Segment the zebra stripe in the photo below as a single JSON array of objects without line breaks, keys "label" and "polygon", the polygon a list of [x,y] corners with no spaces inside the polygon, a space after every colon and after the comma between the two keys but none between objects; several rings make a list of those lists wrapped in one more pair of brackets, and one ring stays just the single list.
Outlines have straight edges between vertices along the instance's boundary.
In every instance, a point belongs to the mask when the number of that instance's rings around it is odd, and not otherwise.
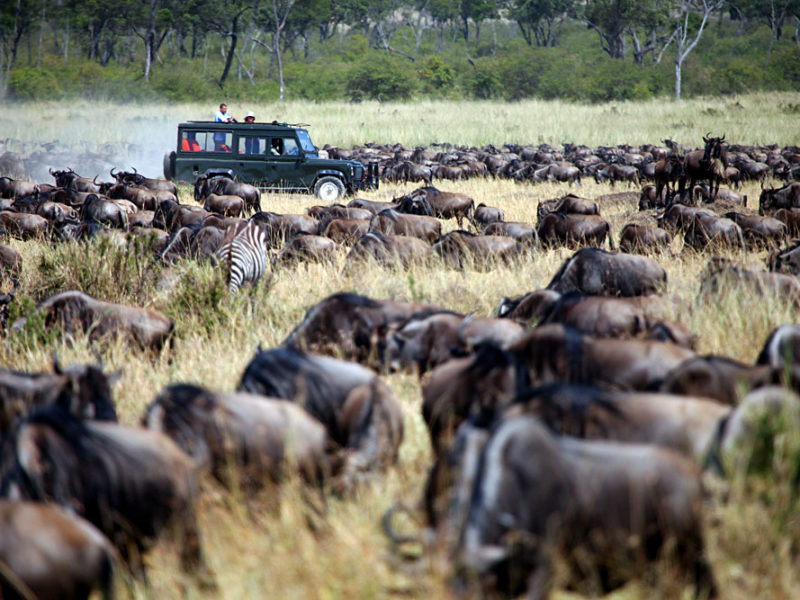
[{"label": "zebra stripe", "polygon": [[227,267],[227,282],[230,293],[236,293],[241,286],[248,282],[256,283],[263,275],[266,269],[267,261],[267,247],[266,234],[263,228],[252,222],[231,226],[226,232],[225,237],[216,252],[217,259]]}]

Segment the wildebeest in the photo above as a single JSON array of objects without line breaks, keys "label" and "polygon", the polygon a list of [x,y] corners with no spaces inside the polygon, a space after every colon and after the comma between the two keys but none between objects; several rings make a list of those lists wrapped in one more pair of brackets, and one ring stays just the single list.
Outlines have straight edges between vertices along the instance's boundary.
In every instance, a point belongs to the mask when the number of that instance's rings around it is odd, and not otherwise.
[{"label": "wildebeest", "polygon": [[563,197],[539,202],[537,208],[537,219],[541,220],[546,214],[555,213],[593,215],[599,215],[599,207],[597,201],[589,200],[572,194],[568,194]]},{"label": "wildebeest", "polygon": [[514,298],[503,297],[497,309],[496,313],[499,318],[509,318],[522,323],[531,324],[536,324],[542,317],[553,303],[554,303],[561,297],[561,293],[550,290],[536,290]]},{"label": "wildebeest", "polygon": [[394,210],[387,209],[381,211],[372,218],[369,224],[369,231],[381,233],[385,235],[402,235],[419,238],[431,244],[441,236],[441,222],[436,217],[400,213]]},{"label": "wildebeest", "polygon": [[786,324],[778,327],[771,332],[766,340],[756,361],[756,365],[768,365],[776,369],[784,369],[788,366],[800,363],[800,329],[797,325]]},{"label": "wildebeest", "polygon": [[662,198],[665,190],[668,193],[674,191],[675,184],[684,173],[683,160],[674,153],[670,153],[668,157],[656,162],[654,170],[654,178],[656,186],[655,195],[657,199]]},{"label": "wildebeest", "polygon": [[644,225],[636,223],[627,223],[620,233],[619,247],[620,251],[629,253],[651,251],[664,251],[670,248],[672,241],[672,237],[669,232],[661,228],[649,225]]},{"label": "wildebeest", "polygon": [[515,322],[506,319],[466,316],[448,311],[429,314],[415,315],[390,333],[387,338],[385,363],[392,368],[405,368],[416,367],[419,376],[454,357],[462,356],[486,342],[501,346],[513,339],[523,331],[523,327]]},{"label": "wildebeest", "polygon": [[331,239],[338,244],[352,244],[369,231],[369,221],[361,219],[333,219],[328,222],[323,229],[323,224],[320,225],[320,234]]},{"label": "wildebeest", "polygon": [[724,145],[725,135],[721,137],[702,137],[706,147],[702,151],[698,150],[686,153],[683,160],[684,171],[679,184],[679,196],[683,199],[687,178],[689,182],[689,193],[691,194],[698,180],[708,179],[711,190],[711,198],[715,200],[721,181],[725,175],[725,171],[728,167],[728,153]]},{"label": "wildebeest", "polygon": [[338,204],[330,205],[317,205],[306,209],[306,213],[310,216],[320,221],[320,229],[322,230],[327,223],[332,219],[338,219],[369,220],[375,213],[367,209],[351,207]]},{"label": "wildebeest", "polygon": [[70,412],[82,418],[116,421],[117,417],[111,393],[111,387],[118,377],[119,373],[105,374],[100,366],[78,364],[63,368],[56,358],[53,373],[30,373],[0,369],[0,436],[10,432],[15,421],[37,407],[57,403]]},{"label": "wildebeest", "polygon": [[459,425],[472,415],[499,412],[513,401],[517,388],[516,365],[512,355],[491,344],[487,344],[479,348],[474,355],[448,360],[427,373],[422,382],[422,415],[428,430],[434,455],[439,456],[450,448],[454,434]]},{"label": "wildebeest", "polygon": [[705,297],[715,294],[735,290],[739,292],[747,289],[752,294],[768,297],[772,297],[779,301],[800,306],[800,281],[795,276],[787,274],[753,270],[740,267],[725,259],[714,259],[709,262],[703,275],[699,292]]},{"label": "wildebeest", "polygon": [[697,251],[701,251],[710,246],[716,248],[720,247],[746,249],[742,228],[731,219],[697,213],[687,226],[684,236],[685,245]]},{"label": "wildebeest", "polygon": [[3,232],[13,237],[21,239],[42,238],[46,236],[51,226],[50,221],[39,215],[35,214],[19,213],[7,211],[0,211],[0,233]]},{"label": "wildebeest", "polygon": [[364,199],[360,199],[356,198],[347,203],[347,208],[356,208],[368,210],[374,215],[386,209],[396,209],[397,205],[392,202],[384,202],[372,201]]},{"label": "wildebeest", "polygon": [[656,446],[576,440],[554,436],[534,417],[523,415],[504,418],[489,434],[477,434],[484,443],[464,444],[472,456],[463,456],[448,526],[457,542],[454,559],[457,573],[475,577],[484,593],[511,598],[525,592],[530,599],[547,598],[556,556],[567,561],[570,586],[605,594],[642,575],[644,566],[666,555],[682,577],[694,583],[698,596],[716,596],[715,580],[705,557],[702,518],[703,497],[698,468],[678,454]]},{"label": "wildebeest", "polygon": [[159,179],[147,178],[140,174],[134,167],[132,172],[128,172],[122,171],[115,173],[112,167],[110,174],[118,183],[131,184],[153,190],[162,190],[170,192],[177,198],[178,192],[177,185],[170,181]]},{"label": "wildebeest", "polygon": [[612,441],[647,443],[670,448],[702,464],[708,456],[722,420],[731,414],[732,408],[709,398],[642,392],[618,392],[585,385],[570,385],[555,383],[523,391],[515,399],[511,411],[534,415],[556,434],[588,439],[604,439]]},{"label": "wildebeest", "polygon": [[573,165],[564,161],[559,162],[534,169],[530,175],[530,180],[535,182],[552,181],[568,182],[580,185],[581,181],[581,171]]},{"label": "wildebeest", "polygon": [[20,180],[16,180],[6,176],[0,177],[0,198],[14,199],[29,196],[36,195],[38,191],[38,185],[32,182]]},{"label": "wildebeest", "polygon": [[333,260],[337,246],[336,242],[329,238],[315,235],[301,233],[294,236],[289,240],[285,246],[275,257],[273,261],[273,266],[285,266],[300,262],[329,262]]},{"label": "wildebeest", "polygon": [[594,246],[601,246],[607,237],[611,250],[615,248],[609,222],[596,215],[579,215],[559,213],[549,213],[539,220],[537,227],[537,233],[540,243],[546,247],[555,247],[563,245],[569,247],[585,245]]},{"label": "wildebeest", "polygon": [[627,181],[631,184],[639,186],[639,173],[637,168],[633,166],[615,164],[611,164],[603,168],[595,171],[594,178],[597,183],[607,180],[611,183],[612,188],[617,181]]},{"label": "wildebeest", "polygon": [[546,288],[562,293],[570,291],[577,291],[590,295],[642,296],[657,293],[666,287],[667,279],[666,272],[658,263],[646,257],[622,253],[612,253],[596,248],[585,248],[577,251],[572,257],[565,260]]},{"label": "wildebeest", "polygon": [[372,371],[360,365],[324,356],[309,354],[295,348],[285,346],[269,350],[259,351],[246,368],[236,390],[294,401],[301,405],[325,426],[329,436],[344,452],[341,480],[345,487],[352,485],[363,473],[386,468],[395,462],[403,434],[403,422],[400,407],[390,390]]},{"label": "wildebeest", "polygon": [[129,221],[127,211],[113,201],[99,196],[95,194],[90,194],[85,200],[81,208],[81,219],[85,222],[95,222],[123,229],[128,229],[129,225]]},{"label": "wildebeest", "polygon": [[255,489],[270,481],[277,482],[290,473],[297,472],[312,483],[320,484],[330,474],[326,453],[327,435],[324,426],[296,403],[247,393],[215,393],[192,384],[174,384],[165,388],[147,408],[143,424],[172,438],[194,461],[199,468],[211,472],[213,476],[226,485],[237,484],[246,489]]},{"label": "wildebeest", "polygon": [[58,598],[64,600],[88,600],[93,590],[99,590],[105,598],[113,598],[115,551],[106,537],[89,522],[53,505],[29,502],[12,502],[0,500],[0,564],[4,565],[0,577],[0,597],[6,599]]},{"label": "wildebeest", "polygon": [[261,211],[261,207],[260,200],[261,194],[259,189],[252,185],[235,181],[225,176],[201,175],[197,177],[194,186],[194,195],[195,201],[199,202],[210,194],[227,195],[233,195],[241,197],[243,199],[246,211],[257,213]]},{"label": "wildebeest", "polygon": [[759,201],[759,215],[769,215],[774,211],[781,208],[789,209],[800,208],[800,182],[795,182],[786,185],[778,189],[762,189]]},{"label": "wildebeest", "polygon": [[244,201],[241,197],[234,195],[218,195],[213,193],[206,196],[203,208],[207,211],[216,213],[224,216],[237,217],[245,217],[245,206]]},{"label": "wildebeest", "polygon": [[681,204],[673,204],[662,214],[655,217],[660,227],[672,233],[681,232],[685,232],[692,224],[697,215],[712,218],[718,216],[714,212],[706,208],[700,208],[688,206]]},{"label": "wildebeest", "polygon": [[543,309],[539,324],[558,323],[574,328],[584,334],[599,337],[640,337],[653,339],[654,330],[665,326],[675,337],[666,340],[688,348],[693,348],[694,336],[682,325],[663,321],[660,317],[665,308],[665,303],[661,298],[652,296],[632,297],[587,296],[577,292],[569,292],[562,295]]},{"label": "wildebeest", "polygon": [[787,273],[795,275],[800,275],[800,244],[794,244],[794,245],[782,251],[777,251],[773,253],[768,257],[767,262],[770,271],[777,272]]},{"label": "wildebeest", "polygon": [[459,193],[442,191],[432,186],[426,186],[411,192],[408,196],[414,199],[418,198],[423,199],[427,202],[431,209],[433,216],[443,219],[456,218],[458,227],[461,228],[463,218],[471,220],[473,216],[474,204],[474,200],[466,195]]},{"label": "wildebeest", "polygon": [[473,225],[478,229],[483,228],[492,223],[504,221],[504,212],[499,208],[488,206],[482,202],[476,206],[473,215]]},{"label": "wildebeest", "polygon": [[56,404],[34,411],[19,425],[10,441],[0,485],[0,496],[15,500],[32,500],[52,502],[71,509],[100,529],[111,541],[136,574],[145,576],[143,553],[163,531],[170,530],[175,533],[183,569],[198,576],[199,583],[214,585],[203,560],[194,503],[197,493],[195,468],[189,457],[170,439],[157,432],[98,421],[82,421]]},{"label": "wildebeest", "polygon": [[0,272],[7,272],[13,279],[20,275],[22,268],[22,259],[20,254],[11,246],[0,244]]},{"label": "wildebeest", "polygon": [[415,315],[429,314],[440,310],[428,304],[390,300],[379,300],[352,293],[338,293],[324,299],[308,309],[304,318],[285,339],[283,344],[318,354],[328,354],[364,364],[375,364],[385,344],[384,336],[390,327]]},{"label": "wildebeest", "polygon": [[306,215],[288,214],[281,214],[269,212],[258,212],[248,219],[255,223],[265,231],[267,237],[267,241],[271,247],[278,247],[282,245],[285,240],[298,233],[305,233],[316,235],[319,229],[319,224],[317,220],[312,217]]},{"label": "wildebeest", "polygon": [[535,228],[527,223],[502,221],[489,224],[483,231],[483,235],[490,236],[504,236],[513,238],[523,245],[532,246],[538,248],[539,244],[538,234]]},{"label": "wildebeest", "polygon": [[370,231],[358,239],[347,256],[347,264],[372,259],[388,267],[407,268],[413,264],[423,264],[429,261],[432,254],[431,246],[428,242],[416,237],[411,237],[404,235],[385,235],[376,231]]},{"label": "wildebeest", "polygon": [[744,239],[748,246],[757,249],[765,247],[769,249],[776,249],[783,245],[787,235],[788,231],[787,225],[775,218],[753,215],[749,215],[736,212],[728,212],[723,216],[739,225],[743,233]]},{"label": "wildebeest", "polygon": [[776,219],[784,223],[787,227],[787,234],[793,238],[800,236],[800,208],[796,209],[783,209],[783,208],[775,211],[772,216]]},{"label": "wildebeest", "polygon": [[[77,290],[72,290],[53,295],[40,302],[35,309],[34,314],[43,316],[45,328],[61,327],[66,334],[87,333],[91,342],[107,338],[122,338],[133,342],[145,349],[161,350],[170,338],[174,328],[173,321],[161,313],[146,309],[101,301]],[[13,324],[13,329],[18,330],[26,327],[27,317],[22,317]]]},{"label": "wildebeest", "polygon": [[712,398],[725,404],[736,405],[742,393],[771,383],[773,375],[770,366],[758,366],[754,367],[726,357],[709,355],[693,357],[674,367],[667,375],[659,387],[659,391],[665,393]]},{"label": "wildebeest", "polygon": [[519,242],[511,237],[496,235],[478,235],[462,230],[454,230],[442,236],[433,246],[433,252],[439,256],[449,266],[456,268],[473,267],[479,270],[486,270],[501,262],[508,264],[520,256],[521,246]]},{"label": "wildebeest", "polygon": [[81,177],[70,168],[66,170],[56,171],[49,169],[49,173],[54,177],[57,187],[62,188],[70,189],[81,192],[100,193],[100,186],[96,181],[96,177],[93,179]]},{"label": "wildebeest", "polygon": [[556,382],[582,383],[624,390],[654,390],[672,369],[696,354],[691,350],[672,343],[656,341],[632,339],[598,338],[584,335],[572,328],[557,324],[548,324],[529,330],[506,346],[506,350],[514,355],[521,367],[520,374],[534,385]]}]

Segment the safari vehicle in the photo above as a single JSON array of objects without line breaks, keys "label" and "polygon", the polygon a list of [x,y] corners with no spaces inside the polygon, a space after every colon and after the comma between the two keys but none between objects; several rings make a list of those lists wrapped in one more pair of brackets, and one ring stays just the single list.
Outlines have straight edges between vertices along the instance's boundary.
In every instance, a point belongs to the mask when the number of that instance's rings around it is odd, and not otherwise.
[{"label": "safari vehicle", "polygon": [[359,161],[322,159],[303,126],[284,123],[221,123],[201,121],[191,121],[178,125],[176,150],[167,152],[164,158],[164,174],[167,179],[194,182],[199,175],[225,175],[268,191],[312,192],[324,202],[333,202],[357,190],[378,188],[378,166],[376,162],[365,166]]}]

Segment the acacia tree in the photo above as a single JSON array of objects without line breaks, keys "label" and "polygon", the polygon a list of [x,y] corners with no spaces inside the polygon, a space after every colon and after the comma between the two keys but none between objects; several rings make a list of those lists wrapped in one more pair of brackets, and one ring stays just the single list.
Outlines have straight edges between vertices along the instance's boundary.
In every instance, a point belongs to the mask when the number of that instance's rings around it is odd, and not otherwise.
[{"label": "acacia tree", "polygon": [[584,5],[583,14],[587,27],[597,32],[600,37],[602,49],[613,58],[621,59],[625,58],[625,33],[632,24],[636,23],[642,8],[642,3],[637,0],[591,0]]},{"label": "acacia tree", "polygon": [[[679,0],[678,11],[676,17],[675,36],[677,48],[677,54],[675,60],[675,95],[677,100],[681,98],[682,65],[687,56],[692,52],[697,45],[703,33],[710,14],[723,6],[726,0]],[[695,11],[700,13],[701,21],[695,32],[689,18]],[[694,37],[690,41],[690,35],[694,30]]]},{"label": "acacia tree", "polygon": [[508,13],[510,18],[515,20],[525,41],[529,46],[534,44],[539,47],[554,46],[557,38],[557,28],[575,8],[575,0],[511,0],[508,5]]}]

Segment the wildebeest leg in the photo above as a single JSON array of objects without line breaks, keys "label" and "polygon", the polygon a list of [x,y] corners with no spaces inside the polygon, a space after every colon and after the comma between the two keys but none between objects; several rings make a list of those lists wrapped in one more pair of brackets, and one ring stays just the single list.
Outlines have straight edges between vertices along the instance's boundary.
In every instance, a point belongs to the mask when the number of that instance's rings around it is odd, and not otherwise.
[{"label": "wildebeest leg", "polygon": [[181,565],[185,573],[192,575],[199,587],[204,590],[215,590],[217,586],[214,575],[205,561],[202,550],[199,529],[196,516],[192,511],[187,511],[183,519],[176,524],[175,537],[180,554]]}]

